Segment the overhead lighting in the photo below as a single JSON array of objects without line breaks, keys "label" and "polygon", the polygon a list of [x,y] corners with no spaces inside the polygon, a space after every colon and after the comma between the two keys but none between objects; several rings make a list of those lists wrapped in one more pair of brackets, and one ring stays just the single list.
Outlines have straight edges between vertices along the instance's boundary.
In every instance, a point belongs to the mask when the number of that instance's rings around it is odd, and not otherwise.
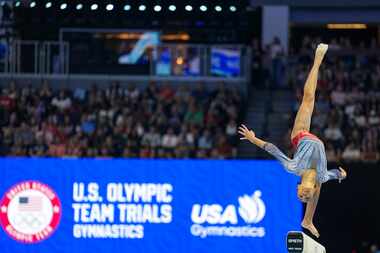
[{"label": "overhead lighting", "polygon": [[365,24],[328,24],[327,27],[329,29],[367,29],[367,25]]},{"label": "overhead lighting", "polygon": [[108,11],[112,11],[114,9],[114,5],[112,4],[107,4],[106,9]]},{"label": "overhead lighting", "polygon": [[216,6],[215,7],[215,11],[220,12],[222,11],[222,7],[218,5]]},{"label": "overhead lighting", "polygon": [[201,5],[200,8],[200,10],[204,12],[207,11],[207,6],[203,5]]},{"label": "overhead lighting", "polygon": [[63,3],[60,5],[60,9],[63,10],[67,8],[67,3]]},{"label": "overhead lighting", "polygon": [[174,11],[176,10],[176,6],[175,5],[171,5],[168,7],[169,11],[175,12]]},{"label": "overhead lighting", "polygon": [[160,5],[155,5],[154,7],[154,11],[159,12],[163,9],[162,8]]},{"label": "overhead lighting", "polygon": [[16,1],[15,3],[15,7],[20,7],[21,6],[21,2],[20,1]]},{"label": "overhead lighting", "polygon": [[5,1],[1,1],[1,6],[5,6]]},{"label": "overhead lighting", "polygon": [[36,6],[36,2],[34,1],[30,3],[30,8],[34,8]]},{"label": "overhead lighting", "polygon": [[186,5],[185,8],[186,11],[192,11],[193,9],[194,8],[190,5]]},{"label": "overhead lighting", "polygon": [[230,6],[230,11],[232,12],[236,12],[237,10],[236,6]]},{"label": "overhead lighting", "polygon": [[47,2],[45,6],[45,8],[51,8],[52,6],[52,2]]},{"label": "overhead lighting", "polygon": [[140,5],[139,7],[139,11],[145,11],[146,10],[146,6],[144,5]]},{"label": "overhead lighting", "polygon": [[127,4],[124,6],[124,11],[128,11],[131,10],[131,5]]},{"label": "overhead lighting", "polygon": [[83,9],[83,4],[79,3],[78,5],[77,3],[76,10],[80,10]]},{"label": "overhead lighting", "polygon": [[98,8],[98,4],[92,4],[90,8],[92,10],[97,10]]}]

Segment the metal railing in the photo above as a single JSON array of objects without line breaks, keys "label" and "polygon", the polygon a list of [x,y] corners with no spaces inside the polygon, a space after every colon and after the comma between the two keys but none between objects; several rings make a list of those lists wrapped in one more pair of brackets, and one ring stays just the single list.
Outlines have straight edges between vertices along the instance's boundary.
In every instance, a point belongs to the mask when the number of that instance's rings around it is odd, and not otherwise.
[{"label": "metal railing", "polygon": [[54,74],[65,75],[69,74],[69,45],[67,42],[47,41],[39,42],[41,41],[27,41],[15,40],[7,45],[5,50],[6,50],[3,61],[0,62],[2,72],[5,74],[9,74],[13,75],[18,74],[41,75],[50,75]]}]

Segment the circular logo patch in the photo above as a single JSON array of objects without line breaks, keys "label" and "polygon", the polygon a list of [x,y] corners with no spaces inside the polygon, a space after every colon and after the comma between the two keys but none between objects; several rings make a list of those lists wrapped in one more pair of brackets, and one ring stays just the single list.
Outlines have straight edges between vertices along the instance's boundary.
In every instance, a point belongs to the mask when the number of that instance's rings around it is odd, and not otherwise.
[{"label": "circular logo patch", "polygon": [[51,236],[59,224],[61,215],[61,204],[59,199],[55,192],[47,185],[37,181],[25,181],[17,184],[10,188],[5,194],[0,202],[0,224],[4,230],[10,237],[19,242],[26,243],[37,243]]}]

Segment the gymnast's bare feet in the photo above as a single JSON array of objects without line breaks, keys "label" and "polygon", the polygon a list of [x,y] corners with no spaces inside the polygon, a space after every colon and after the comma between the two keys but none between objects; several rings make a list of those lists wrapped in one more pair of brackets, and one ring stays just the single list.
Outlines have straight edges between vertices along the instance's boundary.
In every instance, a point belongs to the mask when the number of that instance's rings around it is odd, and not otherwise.
[{"label": "gymnast's bare feet", "polygon": [[315,63],[320,64],[321,64],[326,53],[328,49],[328,45],[326,44],[320,43],[317,48],[315,52]]},{"label": "gymnast's bare feet", "polygon": [[320,235],[318,231],[315,227],[312,222],[308,223],[310,222],[303,221],[301,224],[302,227],[310,231],[315,237],[319,238]]}]

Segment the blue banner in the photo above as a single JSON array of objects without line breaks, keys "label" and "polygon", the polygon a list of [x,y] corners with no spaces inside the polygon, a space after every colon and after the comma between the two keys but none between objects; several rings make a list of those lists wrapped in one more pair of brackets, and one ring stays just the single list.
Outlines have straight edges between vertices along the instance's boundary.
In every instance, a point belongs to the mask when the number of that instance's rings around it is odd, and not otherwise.
[{"label": "blue banner", "polygon": [[296,196],[297,177],[289,174],[275,161],[168,160],[68,159],[1,159],[0,179],[0,245],[2,253],[35,252],[43,253],[58,252],[102,252],[197,253],[228,253],[233,252],[248,253],[286,252],[285,243],[286,233],[290,230],[299,230],[302,208]]}]

